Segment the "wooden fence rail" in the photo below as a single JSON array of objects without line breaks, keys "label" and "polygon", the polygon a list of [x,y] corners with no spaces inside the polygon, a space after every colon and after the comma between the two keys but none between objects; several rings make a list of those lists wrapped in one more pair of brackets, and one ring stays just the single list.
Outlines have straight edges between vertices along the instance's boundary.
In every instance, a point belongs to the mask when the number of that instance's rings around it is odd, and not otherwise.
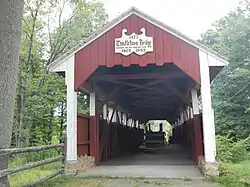
[{"label": "wooden fence rail", "polygon": [[22,187],[32,187],[37,186],[37,185],[45,182],[53,178],[54,177],[55,177],[61,174],[64,174],[64,169],[60,169],[60,170],[47,176],[36,181],[30,184],[23,185]]},{"label": "wooden fence rail", "polygon": [[28,163],[18,167],[14,167],[5,169],[0,171],[0,178],[5,177],[11,174],[31,169],[37,167],[55,162],[59,161],[63,162],[60,170],[36,181],[30,184],[26,184],[22,186],[28,187],[31,186],[35,186],[37,185],[45,182],[52,178],[65,173],[64,167],[65,163],[66,155],[66,138],[64,138],[62,143],[58,144],[41,146],[35,147],[15,148],[11,149],[1,149],[0,152],[0,156],[5,155],[10,155],[17,154],[34,152],[52,149],[59,148],[61,148],[61,155],[56,157],[51,158],[47,158],[43,160]]},{"label": "wooden fence rail", "polygon": [[0,155],[10,155],[23,153],[32,152],[40,151],[56,148],[65,146],[64,145],[64,143],[60,143],[62,144],[45,145],[45,146],[32,147],[18,148],[8,149],[4,149],[0,150]]},{"label": "wooden fence rail", "polygon": [[48,164],[62,160],[64,158],[63,156],[59,156],[59,157],[50,158],[35,162],[29,163],[19,167],[5,169],[5,170],[0,171],[0,177],[3,177],[8,175],[11,174],[26,170],[37,167],[47,164]]}]

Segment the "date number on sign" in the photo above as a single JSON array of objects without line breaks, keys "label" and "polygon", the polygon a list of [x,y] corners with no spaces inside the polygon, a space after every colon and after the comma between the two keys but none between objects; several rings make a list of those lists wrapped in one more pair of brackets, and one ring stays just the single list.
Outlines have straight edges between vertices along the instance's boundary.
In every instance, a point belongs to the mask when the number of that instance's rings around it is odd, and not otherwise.
[{"label": "date number on sign", "polygon": [[131,49],[129,48],[124,48],[126,49],[122,49],[122,53],[130,53],[131,51]]},{"label": "date number on sign", "polygon": [[135,52],[146,52],[146,49],[144,48],[140,48],[135,50],[137,51]]}]

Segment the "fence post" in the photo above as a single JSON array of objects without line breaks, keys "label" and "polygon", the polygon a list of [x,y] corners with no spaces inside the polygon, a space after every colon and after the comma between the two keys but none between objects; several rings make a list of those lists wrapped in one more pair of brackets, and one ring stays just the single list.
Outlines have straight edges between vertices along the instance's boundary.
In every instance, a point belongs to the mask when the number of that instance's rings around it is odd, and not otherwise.
[{"label": "fence post", "polygon": [[[0,155],[0,161],[1,159],[0,163],[1,161],[0,166],[0,171],[8,168],[8,165],[9,155]],[[7,176],[0,178],[0,186],[3,184],[8,184],[8,174]]]},{"label": "fence post", "polygon": [[48,158],[34,162],[27,163],[21,166],[8,168],[7,166],[7,162],[6,161],[6,166],[1,163],[3,167],[0,168],[0,180],[1,182],[5,180],[7,180],[7,175],[27,170],[47,164],[48,164],[56,162],[60,162],[62,163],[61,168],[60,170],[36,181],[30,184],[22,185],[26,187],[31,186],[36,186],[39,184],[43,183],[48,180],[61,174],[61,175],[66,176],[62,174],[66,173],[65,172],[66,152],[67,148],[66,137],[61,139],[61,143],[59,144],[40,146],[36,147],[16,148],[4,149],[0,149],[0,162],[6,158],[6,159],[11,155],[34,152],[45,150],[58,148],[61,149],[60,154],[60,156],[49,158]]},{"label": "fence post", "polygon": [[62,172],[63,170],[62,174],[65,174],[65,168],[66,162],[66,158],[67,154],[66,156],[67,150],[67,137],[65,136],[61,139],[63,139],[63,145],[64,143],[62,150],[62,157],[63,155],[62,164]]}]

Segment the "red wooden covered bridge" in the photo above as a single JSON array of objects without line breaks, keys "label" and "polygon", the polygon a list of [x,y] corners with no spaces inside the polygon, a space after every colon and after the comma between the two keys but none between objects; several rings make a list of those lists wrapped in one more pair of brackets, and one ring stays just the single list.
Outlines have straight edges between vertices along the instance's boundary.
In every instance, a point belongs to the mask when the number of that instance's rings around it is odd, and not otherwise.
[{"label": "red wooden covered bridge", "polygon": [[[144,136],[143,126],[148,120],[161,119],[167,120],[174,128],[174,135],[177,142],[183,144],[191,150],[194,160],[198,161],[199,157],[203,156],[206,163],[216,163],[215,130],[213,112],[211,102],[211,96],[210,83],[214,78],[228,62],[220,55],[206,47],[144,13],[135,8],[131,8],[120,16],[92,35],[83,42],[51,64],[49,68],[52,72],[64,73],[67,87],[67,158],[68,162],[77,160],[77,155],[89,155],[94,157],[97,165],[103,160],[108,160],[129,150],[137,148],[143,142]],[[89,93],[90,103],[90,116],[77,114],[77,92]],[[199,103],[198,97],[202,98]]]}]

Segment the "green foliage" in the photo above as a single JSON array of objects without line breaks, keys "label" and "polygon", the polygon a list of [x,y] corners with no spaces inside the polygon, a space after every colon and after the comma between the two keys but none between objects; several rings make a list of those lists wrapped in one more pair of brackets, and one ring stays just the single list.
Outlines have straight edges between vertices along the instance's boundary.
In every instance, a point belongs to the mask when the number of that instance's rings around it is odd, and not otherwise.
[{"label": "green foliage", "polygon": [[89,95],[84,94],[80,92],[79,94],[78,92],[77,99],[78,102],[77,105],[78,103],[77,107],[78,113],[89,115]]},{"label": "green foliage", "polygon": [[[48,65],[61,55],[74,46],[80,43],[87,37],[97,29],[103,26],[107,22],[108,18],[102,3],[98,1],[87,1],[49,0],[25,0],[24,16],[23,21],[20,62],[20,71],[17,84],[12,141],[12,147],[43,145],[47,144],[58,143],[65,129],[66,115],[66,87],[64,77],[53,73],[49,73],[48,69]],[[88,115],[88,103],[84,95],[79,95],[79,111]],[[69,16],[69,9],[71,12]]]},{"label": "green foliage", "polygon": [[250,175],[250,159],[247,160],[236,164],[230,163],[222,163],[220,168],[220,172],[221,174],[219,178],[217,178],[217,182],[219,182],[222,186],[229,187],[243,187],[247,186],[246,183],[249,179]]},{"label": "green foliage", "polygon": [[212,83],[213,105],[215,111],[216,133],[222,135],[238,138],[245,138],[249,136],[250,132],[249,126],[250,122],[249,114],[250,100],[249,89],[250,91],[250,65],[249,61],[250,41],[250,1],[243,1],[236,10],[228,14],[228,15],[214,23],[213,28],[204,33],[202,36],[201,42],[227,57],[230,63],[228,67],[226,67]]},{"label": "green foliage", "polygon": [[217,155],[217,159],[222,162],[227,162],[238,163],[245,160],[249,158],[248,152],[246,150],[246,145],[247,147],[250,143],[250,138],[245,139],[241,140],[235,141],[231,138],[230,138],[223,136],[218,136],[216,137]]},{"label": "green foliage", "polygon": [[171,125],[168,121],[164,120],[150,120],[146,125],[147,130],[149,130],[149,124],[151,124],[150,126],[151,130],[155,132],[159,131],[159,124],[162,123],[163,125],[163,132],[165,132],[165,139],[168,143],[170,136],[171,138],[173,129]]}]

